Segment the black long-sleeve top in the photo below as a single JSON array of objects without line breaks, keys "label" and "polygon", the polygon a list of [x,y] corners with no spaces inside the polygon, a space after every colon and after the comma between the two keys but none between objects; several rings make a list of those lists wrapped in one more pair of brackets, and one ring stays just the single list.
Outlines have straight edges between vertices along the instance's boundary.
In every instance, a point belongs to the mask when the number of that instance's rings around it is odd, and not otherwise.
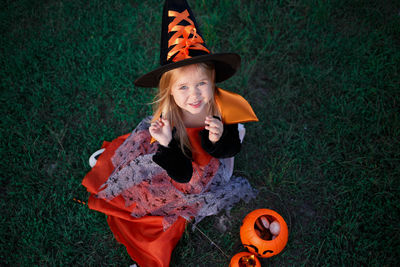
[{"label": "black long-sleeve top", "polygon": [[[193,172],[192,163],[192,159],[185,156],[180,147],[180,146],[175,137],[174,136],[166,148],[160,144],[156,153],[153,157],[154,162],[167,171],[167,173],[171,178],[180,183],[186,183],[190,181]],[[219,141],[213,144],[209,139],[209,131],[205,129],[199,132],[202,148],[212,156],[216,158],[227,158],[235,156],[241,150],[241,144],[238,129],[238,124],[224,124],[223,133]]]}]

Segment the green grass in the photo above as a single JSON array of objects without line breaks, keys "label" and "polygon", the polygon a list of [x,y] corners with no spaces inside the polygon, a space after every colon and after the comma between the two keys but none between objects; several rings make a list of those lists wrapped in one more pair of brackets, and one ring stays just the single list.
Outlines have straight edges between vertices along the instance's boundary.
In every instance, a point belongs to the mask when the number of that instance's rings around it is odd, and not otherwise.
[{"label": "green grass", "polygon": [[[199,227],[230,256],[242,250],[239,237],[239,228],[242,218],[254,208],[271,208],[281,214],[288,223],[290,234],[288,243],[283,253],[262,262],[267,266],[398,266],[400,257],[399,193],[400,159],[400,18],[398,1],[345,0],[255,1],[202,0],[190,2],[209,48],[214,52],[233,51],[239,53],[243,59],[240,73],[220,86],[244,95],[252,105],[261,122],[247,124],[247,134],[244,147],[236,159],[235,171],[247,177],[260,192],[258,198],[248,205],[242,203],[233,208],[231,225],[223,235],[216,229],[216,217],[206,218]],[[68,266],[73,265],[96,266],[128,266],[132,263],[123,246],[116,242],[106,223],[105,216],[73,201],[73,197],[86,200],[89,195],[80,183],[89,168],[87,161],[90,154],[99,148],[103,140],[109,140],[131,131],[140,120],[151,112],[150,101],[155,90],[138,88],[133,85],[134,78],[157,67],[162,1],[75,1],[19,1],[4,2],[0,12],[1,38],[0,72],[1,108],[1,209],[0,264],[14,266]],[[172,266],[227,266],[229,261],[198,232],[187,229],[172,256]]]}]

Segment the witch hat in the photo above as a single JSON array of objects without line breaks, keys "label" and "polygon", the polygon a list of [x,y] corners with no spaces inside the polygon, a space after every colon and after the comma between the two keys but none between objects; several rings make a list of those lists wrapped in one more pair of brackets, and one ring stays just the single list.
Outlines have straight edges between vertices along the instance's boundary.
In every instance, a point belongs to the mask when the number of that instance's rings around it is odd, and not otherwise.
[{"label": "witch hat", "polygon": [[161,35],[160,60],[160,67],[142,76],[135,80],[135,85],[142,87],[158,87],[159,81],[163,73],[176,68],[196,63],[206,62],[210,61],[214,63],[216,72],[215,82],[221,82],[233,76],[240,65],[241,60],[239,55],[235,53],[213,53],[207,48],[194,16],[186,0],[166,0],[163,11]]}]

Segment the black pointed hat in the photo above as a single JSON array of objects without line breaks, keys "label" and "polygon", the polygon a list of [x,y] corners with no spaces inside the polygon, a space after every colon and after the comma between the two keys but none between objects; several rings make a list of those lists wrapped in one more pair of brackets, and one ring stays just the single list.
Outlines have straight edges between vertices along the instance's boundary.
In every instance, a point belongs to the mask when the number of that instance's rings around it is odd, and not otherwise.
[{"label": "black pointed hat", "polygon": [[240,65],[241,60],[239,55],[234,53],[211,53],[207,47],[202,37],[194,16],[186,0],[166,0],[163,11],[161,35],[160,67],[142,76],[135,80],[135,85],[142,87],[157,87],[162,74],[173,69],[191,64],[210,61],[214,63],[216,72],[215,82],[221,82],[233,76]]}]

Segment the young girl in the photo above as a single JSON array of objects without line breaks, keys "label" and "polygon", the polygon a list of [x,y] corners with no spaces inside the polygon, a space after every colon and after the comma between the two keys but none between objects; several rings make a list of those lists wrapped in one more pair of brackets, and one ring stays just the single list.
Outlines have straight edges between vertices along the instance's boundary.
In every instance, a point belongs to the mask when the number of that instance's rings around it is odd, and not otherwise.
[{"label": "young girl", "polygon": [[190,8],[184,0],[167,1],[164,6],[161,47],[161,67],[136,79],[135,84],[139,86],[160,88],[155,100],[153,116],[142,121],[131,134],[124,135],[111,142],[102,144],[105,149],[90,172],[85,177],[82,183],[91,194],[89,198],[89,207],[107,214],[107,221],[117,240],[125,245],[130,256],[141,266],[169,266],[171,253],[183,233],[187,221],[194,220],[195,225],[205,217],[216,214],[223,210],[230,210],[234,204],[242,199],[247,201],[254,197],[256,193],[245,178],[232,176],[233,168],[233,157],[240,151],[242,135],[238,123],[258,120],[249,104],[240,96],[216,87],[214,83],[225,80],[234,74],[240,63],[240,56],[231,53],[211,54],[205,46]]}]

